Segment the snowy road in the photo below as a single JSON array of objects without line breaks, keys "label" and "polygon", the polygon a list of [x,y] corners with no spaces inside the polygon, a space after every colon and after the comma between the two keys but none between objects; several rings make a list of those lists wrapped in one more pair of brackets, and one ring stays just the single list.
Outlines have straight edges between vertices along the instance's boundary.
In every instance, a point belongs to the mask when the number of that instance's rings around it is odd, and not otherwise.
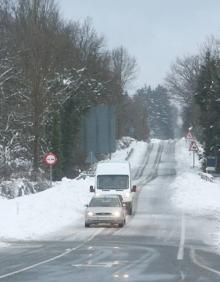
[{"label": "snowy road", "polygon": [[121,229],[113,228],[96,228],[84,229],[83,224],[73,228],[69,227],[42,242],[13,243],[9,248],[0,249],[0,281],[34,281],[62,281],[66,282],[73,281],[166,281],[188,281],[192,282],[219,281],[220,277],[219,256],[212,252],[211,246],[216,223],[208,218],[196,217],[179,211],[172,203],[173,188],[172,184],[175,179],[176,164],[175,157],[175,141],[165,141],[148,145],[138,167],[134,168],[133,175],[139,190],[137,194],[137,205],[135,215],[128,218],[126,227]]}]

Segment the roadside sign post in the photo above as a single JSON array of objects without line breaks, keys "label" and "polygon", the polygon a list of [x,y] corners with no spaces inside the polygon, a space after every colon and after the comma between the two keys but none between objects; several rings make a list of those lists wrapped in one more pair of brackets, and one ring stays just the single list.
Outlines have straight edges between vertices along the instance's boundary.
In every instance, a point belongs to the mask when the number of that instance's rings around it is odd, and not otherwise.
[{"label": "roadside sign post", "polygon": [[52,176],[52,165],[48,166],[50,167],[50,187],[52,187],[52,179],[53,181]]},{"label": "roadside sign post", "polygon": [[193,149],[193,169],[195,166],[195,151]]},{"label": "roadside sign post", "polygon": [[44,163],[49,166],[50,174],[50,187],[52,187],[53,175],[53,166],[57,163],[58,159],[56,155],[54,153],[50,152],[46,154],[44,158]]},{"label": "roadside sign post", "polygon": [[199,151],[198,150],[198,147],[195,140],[193,140],[193,142],[192,140],[189,148],[190,149],[188,150],[193,152],[193,169],[195,166],[195,152]]}]

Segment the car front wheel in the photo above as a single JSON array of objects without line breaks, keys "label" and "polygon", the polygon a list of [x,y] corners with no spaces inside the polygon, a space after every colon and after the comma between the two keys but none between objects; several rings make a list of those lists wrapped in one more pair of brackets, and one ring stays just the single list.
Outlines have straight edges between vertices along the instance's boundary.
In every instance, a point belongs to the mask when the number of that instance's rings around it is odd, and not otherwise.
[{"label": "car front wheel", "polygon": [[125,224],[126,223],[124,218],[124,221],[118,225],[121,229]]}]

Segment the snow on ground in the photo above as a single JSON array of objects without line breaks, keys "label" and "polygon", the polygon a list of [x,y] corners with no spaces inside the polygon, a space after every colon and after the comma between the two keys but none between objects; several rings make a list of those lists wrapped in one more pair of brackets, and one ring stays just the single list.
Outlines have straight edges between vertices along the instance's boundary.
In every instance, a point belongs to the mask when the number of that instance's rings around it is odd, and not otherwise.
[{"label": "snow on ground", "polygon": [[[172,186],[174,193],[172,201],[174,205],[180,209],[185,213],[189,213],[193,215],[202,215],[212,217],[219,221],[219,229],[220,227],[220,186],[218,181],[213,183],[204,181],[199,175],[199,169],[200,165],[197,156],[196,159],[196,164],[195,168],[192,168],[192,153],[189,153],[188,149],[188,145],[183,138],[177,142],[176,147],[177,174],[177,176]],[[219,234],[219,244],[220,242],[220,232]]]},{"label": "snow on ground", "polygon": [[[94,177],[86,177],[86,179],[73,179],[73,180],[65,178],[62,181],[54,183],[52,188],[36,194],[32,194],[9,200],[0,198],[0,248],[8,245],[2,242],[17,240],[37,240],[49,234],[68,226],[76,226],[81,222],[84,215],[85,206],[84,205],[88,203],[93,194],[89,192],[90,185],[94,185]],[[134,140],[125,140],[129,142],[129,147],[123,146],[112,155],[112,160],[124,160],[132,149],[136,152],[137,150],[137,157],[135,154],[131,155],[132,163],[136,164],[141,156],[141,154],[143,147],[143,142],[137,142]]]},{"label": "snow on ground", "polygon": [[0,242],[0,249],[3,248],[11,246],[10,245],[10,244],[2,242]]},{"label": "snow on ground", "polygon": [[135,141],[133,144],[134,153],[131,154],[129,159],[130,165],[131,163],[131,168],[132,170],[136,170],[140,167],[140,163],[142,159],[146,156],[145,155],[147,148],[148,144],[145,142],[141,141],[137,142]]},{"label": "snow on ground", "polygon": [[89,177],[86,179],[76,180],[64,179],[60,182],[55,183],[53,188],[40,193],[28,195],[11,200],[0,200],[0,239],[4,241],[9,240],[33,240],[39,238],[45,234],[47,234],[66,225],[77,222],[80,218],[84,205],[88,203],[90,196],[88,187],[94,183],[94,178]]}]

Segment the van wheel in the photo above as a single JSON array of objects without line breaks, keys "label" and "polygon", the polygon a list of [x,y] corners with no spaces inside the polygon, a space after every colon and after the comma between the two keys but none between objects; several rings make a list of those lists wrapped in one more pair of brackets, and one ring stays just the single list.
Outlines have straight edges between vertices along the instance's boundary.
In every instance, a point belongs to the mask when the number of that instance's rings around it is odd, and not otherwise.
[{"label": "van wheel", "polygon": [[124,220],[123,222],[118,225],[120,229],[121,228],[124,226],[125,222]]},{"label": "van wheel", "polygon": [[90,226],[90,224],[86,223],[85,224],[85,228],[91,227]]}]

